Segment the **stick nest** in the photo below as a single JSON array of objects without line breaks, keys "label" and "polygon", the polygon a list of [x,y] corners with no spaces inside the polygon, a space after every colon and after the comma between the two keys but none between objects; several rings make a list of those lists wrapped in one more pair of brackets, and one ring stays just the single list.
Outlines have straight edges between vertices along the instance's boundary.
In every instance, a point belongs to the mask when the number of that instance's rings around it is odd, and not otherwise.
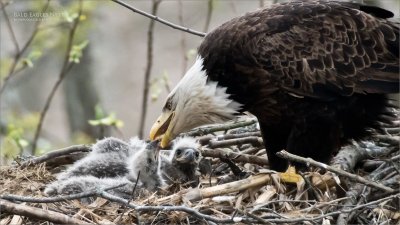
[{"label": "stick nest", "polygon": [[204,159],[201,164],[202,175],[200,185],[194,189],[181,184],[176,184],[169,188],[153,193],[144,193],[133,199],[122,199],[112,195],[103,190],[98,190],[87,194],[96,200],[88,205],[79,202],[79,197],[70,196],[69,200],[45,197],[43,193],[45,186],[55,180],[55,174],[63,169],[65,165],[82,157],[90,150],[90,146],[74,146],[9,166],[3,166],[0,170],[0,207],[1,211],[0,224],[41,224],[46,221],[51,224],[66,223],[110,224],[218,224],[223,223],[248,224],[400,224],[399,186],[400,180],[399,120],[385,130],[386,134],[374,135],[371,139],[344,147],[329,165],[314,164],[307,158],[294,159],[289,155],[284,156],[290,160],[299,160],[309,166],[309,171],[301,174],[303,179],[295,184],[287,184],[280,181],[278,173],[268,170],[268,162],[260,133],[254,118],[246,118],[240,121],[205,127],[186,133],[197,138],[201,144]]}]

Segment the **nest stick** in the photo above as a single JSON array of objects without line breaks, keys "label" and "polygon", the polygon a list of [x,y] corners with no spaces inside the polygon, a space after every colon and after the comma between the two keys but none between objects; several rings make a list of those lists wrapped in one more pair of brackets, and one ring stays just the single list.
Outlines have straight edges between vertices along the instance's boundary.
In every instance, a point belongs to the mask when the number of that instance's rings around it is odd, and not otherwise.
[{"label": "nest stick", "polygon": [[234,145],[251,144],[256,145],[254,146],[259,146],[263,145],[263,141],[261,137],[251,136],[247,137],[243,137],[234,139],[223,140],[219,141],[210,140],[209,143],[209,147],[212,148],[217,148],[230,146]]},{"label": "nest stick", "polygon": [[39,164],[55,158],[73,153],[80,152],[87,152],[91,151],[91,147],[88,145],[74,145],[68,147],[52,151],[49,152],[41,156],[28,160],[24,162],[19,167],[24,168],[28,166],[31,166]]},{"label": "nest stick", "polygon": [[245,190],[249,188],[260,186],[266,184],[271,179],[269,174],[259,174],[245,179],[224,184],[206,188],[202,189],[194,189],[190,190],[186,193],[184,197],[189,200],[198,200],[203,198],[207,198],[217,196]]},{"label": "nest stick", "polygon": [[199,136],[208,134],[220,131],[224,131],[237,128],[248,126],[253,124],[257,122],[257,120],[255,119],[250,119],[252,120],[248,120],[232,123],[224,124],[214,125],[198,128],[193,130],[186,133],[184,133],[184,135],[189,136]]},{"label": "nest stick", "polygon": [[237,153],[231,151],[227,151],[222,149],[213,149],[203,148],[201,151],[203,157],[222,158],[227,158],[233,161],[234,162],[239,162],[250,163],[259,165],[263,166],[268,165],[268,159],[265,157],[261,157],[253,155]]},{"label": "nest stick", "polygon": [[77,199],[99,195],[102,192],[110,190],[124,186],[128,184],[129,183],[123,183],[121,184],[101,189],[96,189],[83,192],[75,194],[68,195],[64,195],[52,197],[33,197],[14,195],[10,194],[0,195],[0,199],[3,199],[11,201],[29,202],[34,203],[49,203],[58,202]]},{"label": "nest stick", "polygon": [[346,177],[351,180],[364,184],[370,187],[372,187],[391,193],[395,192],[395,190],[391,188],[385,186],[379,183],[372,181],[366,179],[362,177],[355,174],[350,173],[343,170],[332,167],[327,165],[323,163],[318,162],[310,158],[306,158],[295,155],[288,152],[284,150],[281,151],[277,153],[278,156],[289,160],[307,164],[317,167],[322,168],[339,175],[345,177]]},{"label": "nest stick", "polygon": [[71,217],[61,213],[29,206],[25,205],[17,204],[4,200],[0,199],[0,210],[2,213],[6,213],[23,216],[51,222],[58,224],[89,224],[79,220]]}]

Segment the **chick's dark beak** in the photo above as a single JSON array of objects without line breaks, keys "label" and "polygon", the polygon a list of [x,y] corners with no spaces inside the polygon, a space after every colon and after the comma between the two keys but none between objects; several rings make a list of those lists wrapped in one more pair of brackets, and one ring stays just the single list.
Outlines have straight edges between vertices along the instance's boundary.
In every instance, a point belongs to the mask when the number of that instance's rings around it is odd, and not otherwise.
[{"label": "chick's dark beak", "polygon": [[196,150],[189,148],[187,149],[185,149],[184,152],[182,159],[182,161],[189,163],[190,163],[196,160]]}]

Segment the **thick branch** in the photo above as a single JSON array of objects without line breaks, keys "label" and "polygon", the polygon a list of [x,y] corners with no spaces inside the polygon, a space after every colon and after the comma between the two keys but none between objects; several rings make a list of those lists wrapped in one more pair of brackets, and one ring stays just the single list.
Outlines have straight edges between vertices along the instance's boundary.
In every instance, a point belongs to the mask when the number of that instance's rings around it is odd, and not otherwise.
[{"label": "thick branch", "polygon": [[199,200],[205,198],[213,197],[215,196],[227,194],[240,191],[245,190],[249,188],[263,185],[270,181],[270,174],[259,174],[254,176],[241,180],[220,185],[201,189],[198,188],[189,190],[184,196],[187,200]]},{"label": "thick branch", "polygon": [[81,152],[90,152],[91,150],[91,146],[87,145],[74,145],[68,147],[52,151],[49,152],[41,156],[30,159],[24,162],[20,165],[22,169],[23,168],[30,166],[36,165],[47,161],[58,157],[67,155],[72,153]]},{"label": "thick branch", "polygon": [[84,222],[61,213],[29,206],[25,205],[16,204],[5,200],[0,200],[0,210],[2,214],[6,213],[23,216],[41,220],[43,220],[58,224],[88,224]]}]

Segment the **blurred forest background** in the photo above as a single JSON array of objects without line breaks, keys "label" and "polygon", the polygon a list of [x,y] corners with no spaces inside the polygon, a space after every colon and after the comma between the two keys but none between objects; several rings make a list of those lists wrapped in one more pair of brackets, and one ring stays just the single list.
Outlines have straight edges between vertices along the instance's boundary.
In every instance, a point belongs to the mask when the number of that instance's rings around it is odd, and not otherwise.
[{"label": "blurred forest background", "polygon": [[[131,11],[111,1],[105,0],[0,0],[1,4],[0,28],[1,70],[0,101],[1,163],[6,163],[20,155],[41,154],[49,150],[74,144],[90,143],[105,136],[114,136],[126,139],[138,135],[146,139],[151,125],[159,114],[166,95],[175,85],[195,59],[197,46],[201,43],[201,37],[175,30]],[[279,1],[269,0],[124,0],[128,4],[177,24],[202,32],[206,32],[236,16]],[[400,0],[363,0],[365,4],[376,5],[394,12],[398,18],[400,11]]]}]

